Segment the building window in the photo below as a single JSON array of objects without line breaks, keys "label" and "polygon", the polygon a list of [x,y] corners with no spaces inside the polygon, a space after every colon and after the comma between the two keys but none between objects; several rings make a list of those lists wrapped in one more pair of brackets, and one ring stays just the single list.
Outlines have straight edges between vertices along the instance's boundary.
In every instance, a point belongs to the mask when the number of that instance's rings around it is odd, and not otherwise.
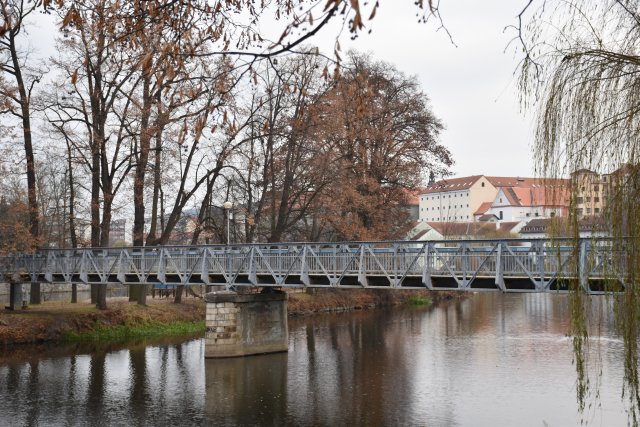
[{"label": "building window", "polygon": [[481,187],[485,187],[485,183],[483,181],[481,184]]},{"label": "building window", "polygon": [[579,217],[580,216],[583,214],[583,210],[582,208],[578,208],[577,210],[576,208],[576,213]]},{"label": "building window", "polygon": [[591,212],[591,208],[587,208],[586,211],[587,214],[590,214]]},{"label": "building window", "polygon": [[502,203],[502,198],[501,199],[500,197],[499,202]]},{"label": "building window", "polygon": [[600,209],[599,208],[595,208],[594,211],[594,213],[599,213],[600,211]]},{"label": "building window", "polygon": [[583,197],[577,197],[576,199],[576,203],[581,204],[583,203]]},{"label": "building window", "polygon": [[586,197],[585,200],[586,202],[590,202],[591,201],[591,197]]},{"label": "building window", "polygon": [[503,218],[503,211],[499,211],[499,219],[502,220]]},{"label": "building window", "polygon": [[598,185],[594,185],[594,191],[598,191],[599,190],[599,186]]},{"label": "building window", "polygon": [[599,197],[594,197],[594,202],[597,202],[595,203],[599,202]]},{"label": "building window", "polygon": [[555,217],[556,214],[555,211],[551,211],[553,212],[550,212],[550,216],[551,218]]},{"label": "building window", "polygon": [[539,215],[539,213],[537,212],[535,212],[535,217],[538,217]]},{"label": "building window", "polygon": [[530,217],[530,213],[526,213],[526,217]]}]

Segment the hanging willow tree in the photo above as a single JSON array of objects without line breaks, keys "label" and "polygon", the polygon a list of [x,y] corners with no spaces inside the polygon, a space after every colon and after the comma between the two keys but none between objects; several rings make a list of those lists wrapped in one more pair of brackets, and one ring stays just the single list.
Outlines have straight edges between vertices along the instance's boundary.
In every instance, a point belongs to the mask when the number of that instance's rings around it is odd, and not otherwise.
[{"label": "hanging willow tree", "polygon": [[[537,112],[534,151],[538,173],[544,176],[568,176],[577,170],[586,169],[608,177],[601,216],[607,230],[614,239],[613,247],[621,250],[612,259],[608,273],[612,281],[622,278],[627,291],[612,297],[616,331],[624,342],[624,377],[621,394],[628,404],[630,424],[638,425],[640,421],[640,391],[638,373],[638,335],[640,331],[640,36],[640,0],[571,0],[561,1],[530,0],[519,17],[517,39],[525,54],[520,81],[525,107],[534,107]],[[573,283],[570,299],[571,325],[577,381],[577,395],[580,411],[584,410],[590,396],[598,396],[597,381],[591,381],[588,374],[601,371],[597,357],[591,357],[589,334],[594,318],[590,316],[592,299],[581,292],[577,283]],[[579,237],[579,219],[574,208],[569,220],[575,240]]]}]

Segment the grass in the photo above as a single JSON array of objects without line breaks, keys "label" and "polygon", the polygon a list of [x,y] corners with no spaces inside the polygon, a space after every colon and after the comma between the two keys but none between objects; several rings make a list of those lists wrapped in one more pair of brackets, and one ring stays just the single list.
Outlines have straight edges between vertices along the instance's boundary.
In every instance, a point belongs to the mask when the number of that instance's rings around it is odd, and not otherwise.
[{"label": "grass", "polygon": [[169,323],[161,323],[153,322],[137,326],[125,325],[99,326],[91,331],[78,333],[72,332],[68,332],[63,335],[63,341],[68,343],[85,342],[109,342],[148,338],[174,336],[187,336],[201,334],[205,332],[205,321],[185,322],[187,321],[178,321]]},{"label": "grass", "polygon": [[432,304],[432,300],[430,298],[421,296],[419,295],[413,295],[408,298],[407,303],[408,305],[415,306],[427,306]]}]

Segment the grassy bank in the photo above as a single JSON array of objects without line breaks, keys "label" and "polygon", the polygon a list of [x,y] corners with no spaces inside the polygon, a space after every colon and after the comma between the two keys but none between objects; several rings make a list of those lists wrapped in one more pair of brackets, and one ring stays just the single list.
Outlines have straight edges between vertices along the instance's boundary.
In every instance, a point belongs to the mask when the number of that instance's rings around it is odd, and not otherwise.
[{"label": "grassy bank", "polygon": [[62,335],[62,341],[66,343],[73,342],[102,341],[108,341],[113,342],[147,338],[174,336],[193,336],[205,333],[205,320],[191,322],[177,321],[169,324],[165,323],[151,322],[147,324],[134,326],[125,324],[123,325],[100,326],[91,331],[74,332],[74,331],[67,332]]},{"label": "grassy bank", "polygon": [[151,300],[146,307],[129,302],[126,298],[111,298],[109,302],[109,310],[100,311],[88,302],[73,304],[65,302],[46,302],[40,305],[32,305],[25,311],[13,312],[4,310],[0,311],[0,346],[49,342],[108,341],[120,341],[132,339],[182,335],[186,336],[204,332],[205,304],[200,300],[188,300],[182,304],[174,304],[168,300]]}]

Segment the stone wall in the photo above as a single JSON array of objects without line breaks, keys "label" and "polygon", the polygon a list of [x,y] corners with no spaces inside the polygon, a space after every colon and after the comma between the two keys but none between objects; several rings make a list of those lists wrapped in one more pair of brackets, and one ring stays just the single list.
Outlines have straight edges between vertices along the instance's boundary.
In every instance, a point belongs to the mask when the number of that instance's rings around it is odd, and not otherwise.
[{"label": "stone wall", "polygon": [[210,292],[205,295],[206,311],[205,358],[232,357],[288,351],[288,332],[286,303],[287,295],[282,292],[258,294],[246,294],[240,295],[230,291]]}]

